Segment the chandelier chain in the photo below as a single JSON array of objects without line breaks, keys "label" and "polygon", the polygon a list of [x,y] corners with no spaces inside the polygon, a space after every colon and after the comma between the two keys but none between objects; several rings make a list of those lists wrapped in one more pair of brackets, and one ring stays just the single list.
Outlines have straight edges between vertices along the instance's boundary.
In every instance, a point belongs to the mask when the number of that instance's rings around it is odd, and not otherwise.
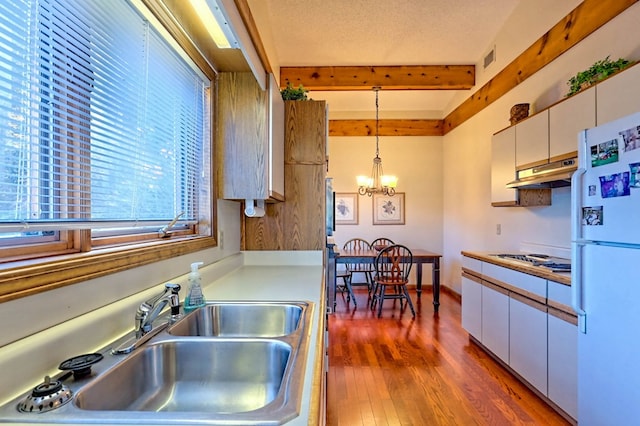
[{"label": "chandelier chain", "polygon": [[371,196],[375,193],[390,196],[394,195],[397,182],[397,177],[384,175],[381,158],[379,156],[379,94],[380,86],[374,86],[373,89],[375,93],[376,121],[375,135],[376,139],[376,150],[372,170],[370,177],[362,176],[357,176],[358,186],[358,194],[365,195]]}]

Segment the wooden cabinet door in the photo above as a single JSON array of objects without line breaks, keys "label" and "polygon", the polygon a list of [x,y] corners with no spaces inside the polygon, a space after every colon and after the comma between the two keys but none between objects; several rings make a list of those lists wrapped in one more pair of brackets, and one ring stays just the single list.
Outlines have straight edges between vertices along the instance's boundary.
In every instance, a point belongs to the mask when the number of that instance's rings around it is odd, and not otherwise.
[{"label": "wooden cabinet door", "polygon": [[326,164],[328,122],[327,121],[326,101],[285,101],[285,164]]},{"label": "wooden cabinet door", "polygon": [[511,126],[495,134],[492,139],[491,185],[491,198],[492,204],[498,205],[503,204],[514,205],[517,200],[517,191],[514,189],[506,188],[506,184],[514,180],[516,176],[515,167],[515,127]]},{"label": "wooden cabinet door", "polygon": [[595,86],[562,101],[549,109],[549,151],[550,161],[563,159],[577,155],[578,143],[578,137],[579,131],[596,126],[596,96]]},{"label": "wooden cabinet door", "polygon": [[545,164],[548,160],[549,156],[549,114],[547,109],[516,124],[516,169],[526,168],[541,164]]},{"label": "wooden cabinet door", "polygon": [[265,199],[269,197],[269,166],[268,115],[268,94],[260,88],[251,72],[228,73],[220,73],[218,84],[219,89],[218,104],[218,120],[217,135],[219,143],[216,152],[217,162],[216,174],[218,181],[219,197],[226,199]]},{"label": "wooden cabinet door", "polygon": [[547,319],[546,306],[542,304],[513,293],[511,293],[509,304],[509,365],[520,375],[543,394],[547,395]]}]

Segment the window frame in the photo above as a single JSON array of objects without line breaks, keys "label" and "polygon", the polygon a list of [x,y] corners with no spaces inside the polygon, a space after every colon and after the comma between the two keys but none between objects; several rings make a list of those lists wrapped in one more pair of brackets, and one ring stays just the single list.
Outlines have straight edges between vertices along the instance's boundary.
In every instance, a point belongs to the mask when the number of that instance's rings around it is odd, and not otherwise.
[{"label": "window frame", "polygon": [[[217,246],[217,223],[215,167],[214,156],[214,134],[217,100],[217,72],[176,19],[160,0],[127,0],[137,6],[140,2],[160,23],[178,45],[211,81],[209,101],[210,121],[209,142],[209,157],[210,165],[208,214],[211,219],[209,236],[198,235],[198,224],[176,232],[168,239],[162,239],[155,233],[145,233],[108,237],[91,237],[91,230],[59,231],[59,240],[27,245],[0,247],[0,303],[28,296],[134,268]],[[25,255],[37,257],[25,259]]]}]

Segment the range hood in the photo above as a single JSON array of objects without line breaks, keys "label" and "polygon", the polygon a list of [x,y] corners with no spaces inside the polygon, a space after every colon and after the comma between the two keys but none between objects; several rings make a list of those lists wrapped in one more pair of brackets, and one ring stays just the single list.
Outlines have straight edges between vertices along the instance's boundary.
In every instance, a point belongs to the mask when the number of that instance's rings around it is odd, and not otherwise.
[{"label": "range hood", "polygon": [[571,175],[577,168],[577,158],[570,158],[518,171],[516,180],[509,182],[506,186],[509,188],[529,189],[552,188],[570,186]]}]

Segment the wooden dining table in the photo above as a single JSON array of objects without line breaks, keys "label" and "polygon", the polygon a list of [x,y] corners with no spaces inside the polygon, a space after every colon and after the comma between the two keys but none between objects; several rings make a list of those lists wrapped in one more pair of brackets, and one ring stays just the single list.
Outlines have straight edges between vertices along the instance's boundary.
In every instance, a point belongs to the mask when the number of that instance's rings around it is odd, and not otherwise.
[{"label": "wooden dining table", "polygon": [[[442,255],[421,249],[411,249],[412,255],[412,263],[417,265],[416,272],[416,277],[417,281],[416,285],[417,295],[420,299],[422,290],[422,264],[432,264],[433,304],[434,308],[434,312],[438,312],[439,307],[440,285],[440,259]],[[329,306],[333,306],[334,311],[336,304],[335,298],[336,280],[336,271],[339,264],[368,263],[373,264],[379,252],[375,249],[367,250],[348,250],[340,249],[333,247],[334,266],[333,275],[333,288],[329,290]]]}]

